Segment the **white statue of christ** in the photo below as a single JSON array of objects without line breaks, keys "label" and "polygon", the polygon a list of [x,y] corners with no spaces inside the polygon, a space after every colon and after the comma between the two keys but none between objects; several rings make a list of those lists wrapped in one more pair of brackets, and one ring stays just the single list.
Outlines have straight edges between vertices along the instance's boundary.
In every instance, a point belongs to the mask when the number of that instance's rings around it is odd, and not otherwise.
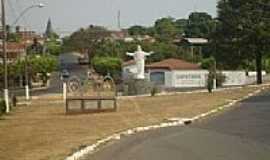
[{"label": "white statue of christ", "polygon": [[149,56],[154,53],[153,52],[149,52],[149,53],[142,51],[142,49],[140,45],[138,45],[137,51],[134,53],[127,53],[128,56],[130,56],[134,57],[134,59],[136,63],[137,68],[137,72],[135,78],[138,79],[145,79],[145,62],[146,56]]}]

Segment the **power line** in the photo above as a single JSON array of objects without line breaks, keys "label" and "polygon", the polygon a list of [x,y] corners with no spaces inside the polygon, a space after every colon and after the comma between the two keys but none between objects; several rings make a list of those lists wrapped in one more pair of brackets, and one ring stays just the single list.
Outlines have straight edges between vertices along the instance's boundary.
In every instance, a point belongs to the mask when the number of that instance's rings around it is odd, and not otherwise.
[{"label": "power line", "polygon": [[12,2],[10,1],[6,1],[9,3],[7,3],[10,9],[13,16],[13,19],[16,19],[17,15],[16,9],[14,8]]},{"label": "power line", "polygon": [[[25,17],[24,15],[22,18],[22,19],[24,23],[24,25],[31,28],[31,25],[29,25],[30,23],[29,22]],[[18,9],[19,7],[22,12],[23,8],[19,0],[16,0],[16,5],[17,3]]]}]

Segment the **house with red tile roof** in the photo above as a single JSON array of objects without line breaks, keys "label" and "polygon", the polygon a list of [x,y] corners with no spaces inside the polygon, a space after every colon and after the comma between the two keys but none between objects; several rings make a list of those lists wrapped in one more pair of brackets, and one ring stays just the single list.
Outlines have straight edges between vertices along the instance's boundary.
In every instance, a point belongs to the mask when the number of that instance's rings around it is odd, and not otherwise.
[{"label": "house with red tile roof", "polygon": [[208,74],[208,71],[206,70],[201,69],[200,65],[188,62],[180,59],[171,58],[165,60],[147,65],[146,66],[146,71],[148,74],[148,79],[152,82],[157,85],[166,87],[167,88],[188,88],[192,87],[201,88],[206,86],[206,82]]},{"label": "house with red tile roof", "polygon": [[[24,57],[26,52],[26,46],[24,44],[15,42],[8,42],[7,45],[7,52],[8,62],[12,62],[16,61],[16,60]],[[0,44],[0,57],[2,57],[3,57],[2,41]],[[2,62],[2,58],[1,58],[1,62]]]},{"label": "house with red tile roof", "polygon": [[[156,85],[161,86],[168,88],[174,88],[201,87],[205,87],[208,73],[208,71],[206,70],[201,69],[200,65],[188,62],[180,59],[170,58],[171,59],[166,59],[162,61],[149,64],[145,67],[147,79],[152,82]],[[128,61],[123,64],[123,78],[125,78],[129,76],[130,75],[135,74],[137,70],[136,66],[135,61],[131,60],[132,61]]]},{"label": "house with red tile roof", "polygon": [[[182,59],[170,58],[171,59],[166,59],[159,62],[152,63],[145,65],[145,75],[146,79],[154,84],[163,88],[206,88],[208,76],[210,71],[202,69],[198,64],[188,62]],[[256,73],[252,75],[247,74],[246,71],[242,70],[227,71],[223,70],[224,71],[217,71],[225,76],[225,82],[221,85],[226,86],[240,86],[254,83],[256,80]],[[124,62],[122,67],[122,71],[123,81],[131,76],[136,74],[137,70],[136,64],[134,60],[129,60],[131,61]],[[266,73],[263,72],[265,77]]]},{"label": "house with red tile roof", "polygon": [[29,45],[33,44],[34,39],[36,39],[40,44],[44,44],[46,40],[46,38],[45,38],[33,31],[18,31],[16,32],[17,34],[21,39],[21,43],[27,44],[27,46],[31,46]]},{"label": "house with red tile roof", "polygon": [[186,61],[180,59],[170,58],[171,59],[167,59],[159,62],[153,63],[149,65],[146,66],[147,69],[159,69],[176,70],[197,70],[201,69],[200,65],[192,63],[190,63]]}]

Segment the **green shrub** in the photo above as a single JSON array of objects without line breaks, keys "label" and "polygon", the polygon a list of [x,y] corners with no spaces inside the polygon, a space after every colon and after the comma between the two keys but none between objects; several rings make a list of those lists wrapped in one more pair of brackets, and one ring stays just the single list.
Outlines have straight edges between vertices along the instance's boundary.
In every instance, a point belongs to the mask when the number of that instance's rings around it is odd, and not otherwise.
[{"label": "green shrub", "polygon": [[151,95],[152,97],[156,95],[159,91],[158,87],[156,86],[154,86],[151,91]]},{"label": "green shrub", "polygon": [[4,100],[0,100],[0,116],[5,113],[5,111],[6,109]]},{"label": "green shrub", "polygon": [[212,93],[213,87],[214,83],[213,85],[213,81],[215,76],[213,72],[211,72],[208,74],[207,83],[207,88],[209,93]]},{"label": "green shrub", "polygon": [[48,73],[51,73],[57,70],[58,68],[58,62],[56,57],[51,55],[41,55],[37,56],[34,55],[28,58],[30,59],[28,60],[30,71],[32,74],[33,75],[41,74],[41,77],[43,81],[43,85],[47,85],[46,84],[49,78]]},{"label": "green shrub", "polygon": [[270,73],[270,58],[266,59],[265,62],[264,67],[267,73]]},{"label": "green shrub", "polygon": [[216,73],[216,81],[217,85],[216,83],[217,87],[222,87],[224,82],[226,81],[226,76],[224,75],[220,72],[218,73]]},{"label": "green shrub", "polygon": [[106,75],[109,73],[115,80],[119,79],[121,76],[121,64],[122,66],[121,60],[120,58],[112,57],[94,57],[93,61],[92,59],[92,64],[96,72],[100,74],[105,76]]},{"label": "green shrub", "polygon": [[213,82],[216,77],[216,87],[222,87],[222,86],[226,79],[226,76],[221,73],[222,72],[216,73],[210,71],[207,79],[207,88],[210,94],[212,91],[214,86],[214,82]]},{"label": "green shrub", "polygon": [[60,44],[56,43],[57,42],[49,42],[47,45],[47,51],[49,54],[57,56],[60,55],[62,49]]},{"label": "green shrub", "polygon": [[212,57],[204,59],[203,58],[201,65],[202,68],[204,69],[211,70],[215,70],[215,59]]}]

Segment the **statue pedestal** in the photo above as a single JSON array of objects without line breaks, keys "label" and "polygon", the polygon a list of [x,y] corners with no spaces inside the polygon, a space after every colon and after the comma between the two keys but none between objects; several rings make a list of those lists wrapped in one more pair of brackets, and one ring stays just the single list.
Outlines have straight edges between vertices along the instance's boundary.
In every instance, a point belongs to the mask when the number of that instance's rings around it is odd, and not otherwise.
[{"label": "statue pedestal", "polygon": [[143,79],[129,79],[131,80],[127,80],[127,82],[125,84],[125,89],[124,94],[127,95],[137,95],[150,94],[153,87],[152,83],[147,80]]}]

